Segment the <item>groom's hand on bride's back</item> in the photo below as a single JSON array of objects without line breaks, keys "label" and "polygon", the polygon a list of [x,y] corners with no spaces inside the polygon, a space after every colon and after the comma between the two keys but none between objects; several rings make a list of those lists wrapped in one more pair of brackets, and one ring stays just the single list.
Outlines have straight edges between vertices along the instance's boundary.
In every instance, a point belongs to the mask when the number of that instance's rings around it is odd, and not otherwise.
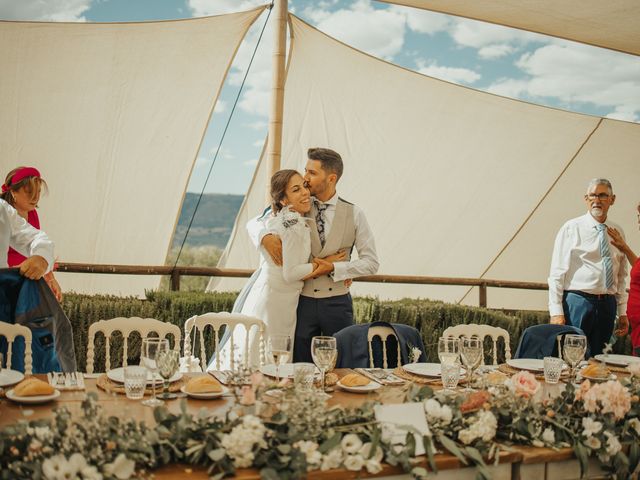
[{"label": "groom's hand on bride's back", "polygon": [[278,235],[270,234],[266,234],[262,239],[261,243],[276,265],[282,266],[282,243],[280,238]]}]

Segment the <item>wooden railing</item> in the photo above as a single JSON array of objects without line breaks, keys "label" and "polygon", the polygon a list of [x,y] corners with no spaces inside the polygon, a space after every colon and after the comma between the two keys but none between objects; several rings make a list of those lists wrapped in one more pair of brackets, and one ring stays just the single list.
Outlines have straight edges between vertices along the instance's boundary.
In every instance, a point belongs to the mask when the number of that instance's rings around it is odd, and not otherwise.
[{"label": "wooden railing", "polygon": [[[73,263],[58,263],[57,271],[72,273],[114,274],[139,275],[166,275],[170,277],[170,288],[174,291],[179,290],[181,276],[197,276],[242,278],[251,276],[254,270],[246,269],[233,269],[212,267],[170,266],[107,265]],[[479,287],[479,304],[482,308],[487,306],[487,288],[503,288],[537,290],[548,290],[548,285],[544,283],[468,278],[436,277],[408,275],[371,275],[357,278],[353,281],[361,282],[436,285],[465,286]]]}]

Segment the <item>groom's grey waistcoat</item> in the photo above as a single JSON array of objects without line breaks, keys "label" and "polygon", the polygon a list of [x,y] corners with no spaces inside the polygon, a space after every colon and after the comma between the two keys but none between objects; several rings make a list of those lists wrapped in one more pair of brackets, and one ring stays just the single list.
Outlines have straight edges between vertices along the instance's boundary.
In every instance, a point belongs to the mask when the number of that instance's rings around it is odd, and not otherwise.
[{"label": "groom's grey waistcoat", "polygon": [[[311,257],[324,257],[345,249],[347,256],[344,261],[349,261],[355,240],[354,208],[352,204],[339,198],[336,204],[335,215],[328,235],[325,240],[325,244],[322,248],[315,220],[317,212],[314,202],[309,215],[310,219],[309,223],[311,232]],[[324,275],[315,279],[306,280],[301,294],[308,297],[317,298],[324,298],[348,294],[349,289],[344,286],[344,281],[334,282],[331,276]]]}]

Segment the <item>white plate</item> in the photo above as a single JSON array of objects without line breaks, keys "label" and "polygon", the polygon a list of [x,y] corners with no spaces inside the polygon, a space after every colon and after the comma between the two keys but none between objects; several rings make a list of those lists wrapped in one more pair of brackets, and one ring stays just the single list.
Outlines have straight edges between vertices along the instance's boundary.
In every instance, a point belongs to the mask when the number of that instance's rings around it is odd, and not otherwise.
[{"label": "white plate", "polygon": [[[278,372],[280,378],[294,378],[294,371],[295,363],[286,363],[288,364],[281,365]],[[260,371],[265,375],[276,378],[276,364],[268,364],[260,367]],[[310,365],[315,367],[315,365],[311,363],[297,363],[297,365]],[[315,376],[319,378],[320,372],[316,367],[316,372]]]},{"label": "white plate", "polygon": [[510,359],[506,361],[507,365],[517,369],[524,370],[539,372],[544,372],[544,360],[540,359],[531,359],[523,358],[521,359]]},{"label": "white plate", "polygon": [[24,374],[21,372],[9,369],[3,368],[0,374],[0,387],[4,387],[13,385],[18,383],[24,378]]},{"label": "white plate", "polygon": [[402,367],[406,371],[413,374],[422,376],[431,377],[441,377],[441,364],[437,363],[410,363],[412,364],[407,364]]},{"label": "white plate", "polygon": [[213,399],[218,398],[229,392],[229,389],[223,386],[221,392],[194,393],[190,392],[186,390],[186,385],[181,387],[180,391],[186,394],[190,397],[197,399]]},{"label": "white plate", "polygon": [[[113,369],[107,372],[107,377],[112,381],[120,383],[124,383],[124,370],[121,366],[120,368]],[[177,372],[168,380],[172,383],[177,381],[181,379],[183,375],[181,372]],[[147,371],[147,385],[152,383],[151,373]],[[163,379],[160,375],[156,374],[156,384],[162,383]]]},{"label": "white plate", "polygon": [[606,377],[597,377],[589,375],[586,375],[581,372],[577,375],[582,378],[597,382],[603,382],[611,380],[616,380],[617,378],[616,374],[611,373]]},{"label": "white plate", "polygon": [[14,390],[12,389],[6,392],[6,397],[11,400],[18,403],[29,404],[36,404],[45,403],[55,399],[60,396],[60,390],[54,390],[54,393],[49,395],[29,396],[18,396],[14,394]]},{"label": "white plate", "polygon": [[616,366],[627,367],[632,363],[640,362],[640,357],[628,356],[629,355],[611,354],[606,355],[602,354],[599,354],[594,356],[595,359],[602,362]]},{"label": "white plate", "polygon": [[366,385],[362,386],[348,386],[344,385],[338,380],[337,384],[340,388],[348,392],[355,393],[366,393],[380,389],[381,385],[374,381],[370,381],[370,383]]}]

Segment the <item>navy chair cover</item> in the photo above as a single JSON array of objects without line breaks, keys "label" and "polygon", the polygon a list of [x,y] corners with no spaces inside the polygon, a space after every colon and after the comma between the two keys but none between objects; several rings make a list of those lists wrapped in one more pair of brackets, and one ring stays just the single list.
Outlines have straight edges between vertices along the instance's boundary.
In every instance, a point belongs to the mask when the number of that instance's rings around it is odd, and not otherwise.
[{"label": "navy chair cover", "polygon": [[[402,365],[410,362],[410,351],[412,346],[420,349],[421,353],[418,362],[426,362],[426,355],[422,339],[418,330],[413,327],[402,324],[392,324],[385,322],[374,322],[372,323],[353,325],[345,328],[333,334],[337,341],[338,356],[336,368],[369,368],[369,355],[367,335],[370,327],[375,326],[384,326],[391,327],[399,340]],[[397,343],[395,339],[390,337],[387,341],[387,352],[388,368],[397,368]],[[375,367],[382,367],[383,363],[382,343],[378,336],[372,342],[372,347]]]},{"label": "navy chair cover", "polygon": [[[584,332],[579,328],[567,325],[545,324],[528,327],[523,333],[516,351],[514,358],[528,358],[541,359],[547,356],[560,356],[558,350],[557,341],[557,337],[569,334],[579,334],[584,335]],[[590,358],[589,346],[587,344],[587,351],[584,358]]]}]

